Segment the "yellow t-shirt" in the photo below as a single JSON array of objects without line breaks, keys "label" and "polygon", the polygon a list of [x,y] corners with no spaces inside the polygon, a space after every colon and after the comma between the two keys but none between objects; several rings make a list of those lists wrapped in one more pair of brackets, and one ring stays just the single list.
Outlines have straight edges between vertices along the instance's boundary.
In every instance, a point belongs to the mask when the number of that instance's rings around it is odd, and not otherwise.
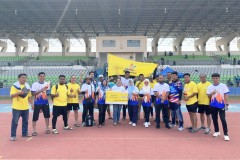
[{"label": "yellow t-shirt", "polygon": [[152,81],[154,82],[150,82],[150,85],[153,90],[155,86],[155,84],[156,84],[158,83],[154,80]]},{"label": "yellow t-shirt", "polygon": [[59,93],[59,97],[57,97],[53,98],[53,105],[56,106],[61,106],[66,107],[67,105],[67,100],[68,90],[65,84],[63,85],[58,84],[58,88],[56,91],[56,85],[53,86],[51,90],[51,94],[55,94]]},{"label": "yellow t-shirt", "polygon": [[[23,98],[19,96],[13,98],[12,103],[12,108],[18,110],[28,110],[29,108],[28,100],[30,96],[31,98],[31,92],[29,91],[27,96],[24,98]],[[21,90],[19,90],[13,86],[12,86],[10,91],[10,95],[15,94],[20,91]],[[23,89],[24,87],[24,85],[20,85],[20,88]]]},{"label": "yellow t-shirt", "polygon": [[[68,85],[68,94],[70,95],[71,94],[77,96],[74,98],[69,98],[68,96],[67,103],[79,103],[79,99],[78,92],[76,91],[80,90],[80,85],[75,83],[76,84],[70,83],[66,84]],[[74,92],[71,92],[71,88],[73,91]]]},{"label": "yellow t-shirt", "polygon": [[210,104],[210,100],[207,94],[207,90],[209,85],[210,87],[211,83],[207,81],[208,82],[203,83],[201,82],[197,84],[198,90],[198,104],[204,105],[208,105]]},{"label": "yellow t-shirt", "polygon": [[[198,93],[198,89],[196,83],[192,81],[190,83],[186,84],[185,83],[184,90],[184,96],[188,96],[193,94],[194,93]],[[188,102],[187,100],[186,103],[187,105],[191,105],[197,102],[198,100],[196,95],[193,97],[189,98]]]},{"label": "yellow t-shirt", "polygon": [[156,85],[158,83],[156,79],[153,80],[153,81]]},{"label": "yellow t-shirt", "polygon": [[[135,85],[139,90],[141,90],[144,84],[143,82],[139,81],[137,81]],[[139,85],[139,83],[140,83],[140,84]]]}]

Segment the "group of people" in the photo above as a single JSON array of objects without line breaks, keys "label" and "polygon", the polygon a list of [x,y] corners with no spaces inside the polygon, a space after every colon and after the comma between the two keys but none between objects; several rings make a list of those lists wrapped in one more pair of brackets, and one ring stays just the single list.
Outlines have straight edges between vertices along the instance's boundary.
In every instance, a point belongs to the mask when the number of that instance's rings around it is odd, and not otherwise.
[{"label": "group of people", "polygon": [[[152,76],[146,78],[141,73],[138,78],[131,79],[129,71],[125,71],[125,76],[117,76],[115,80],[113,78],[105,79],[102,75],[97,82],[94,78],[94,72],[89,72],[89,76],[84,79],[80,76],[80,84],[77,83],[77,78],[74,74],[70,78],[70,82],[66,84],[66,77],[60,74],[58,84],[52,86],[50,94],[53,102],[52,117],[52,131],[50,131],[49,124],[50,113],[49,102],[47,94],[50,89],[49,83],[45,81],[46,76],[44,72],[38,73],[38,81],[34,83],[30,86],[26,81],[28,76],[24,73],[18,75],[18,80],[11,88],[10,95],[12,99],[12,109],[11,140],[16,141],[16,134],[19,118],[22,117],[22,137],[37,136],[36,124],[39,118],[39,114],[42,112],[44,116],[46,125],[46,134],[59,134],[56,126],[57,118],[62,114],[64,125],[63,130],[74,130],[68,124],[70,110],[73,110],[75,121],[74,126],[77,127],[90,125],[87,123],[89,116],[95,124],[94,111],[94,105],[99,109],[98,120],[98,127],[100,128],[105,125],[105,116],[106,110],[109,115],[109,119],[113,119],[113,126],[117,126],[120,121],[121,109],[122,111],[122,120],[126,120],[126,110],[128,110],[129,118],[129,125],[136,127],[140,118],[141,108],[143,108],[144,114],[144,127],[148,128],[151,125],[150,120],[150,116],[154,117],[157,129],[161,128],[161,115],[165,126],[168,130],[178,125],[178,131],[184,130],[184,124],[183,115],[181,109],[181,102],[185,101],[191,122],[191,126],[185,127],[190,133],[195,133],[201,130],[205,130],[205,134],[211,134],[211,116],[214,126],[214,131],[213,136],[216,137],[220,136],[218,121],[218,114],[222,123],[224,135],[224,140],[229,141],[229,138],[225,113],[228,108],[228,95],[229,91],[226,85],[220,82],[220,75],[217,73],[212,74],[213,85],[206,80],[206,75],[202,74],[200,76],[201,82],[197,84],[190,79],[190,74],[185,73],[184,78],[185,86],[180,80],[176,71],[168,73],[166,81],[164,75]],[[110,105],[106,103],[106,91],[110,90],[120,92],[128,92],[128,104],[124,105],[120,104],[113,104],[113,118],[111,116],[110,109]],[[32,125],[34,129],[31,135],[28,131],[29,107],[30,102],[33,112]],[[83,96],[82,102],[83,106],[82,120],[82,124],[79,123],[78,115],[79,105],[79,95]],[[200,115],[201,126],[197,127],[197,111]],[[205,114],[207,119],[207,126],[205,126]]]}]

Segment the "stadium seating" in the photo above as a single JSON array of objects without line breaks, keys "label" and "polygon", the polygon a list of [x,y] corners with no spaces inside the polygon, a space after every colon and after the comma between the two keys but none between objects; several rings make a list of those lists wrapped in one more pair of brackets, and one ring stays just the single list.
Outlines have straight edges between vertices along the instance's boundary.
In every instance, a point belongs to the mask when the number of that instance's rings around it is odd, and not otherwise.
[{"label": "stadium seating", "polygon": [[153,62],[158,62],[156,63],[162,64],[161,58],[162,59],[164,59],[164,64],[169,65],[174,65],[174,61],[175,61],[175,65],[196,65],[194,64],[203,65],[217,65],[220,63],[214,57],[199,55],[191,56],[193,55],[188,55],[186,60],[185,55],[181,55],[167,56],[162,56],[156,55],[158,56],[153,56],[149,58],[152,59]]},{"label": "stadium seating", "polygon": [[[61,75],[65,75],[67,80],[68,81],[71,75],[77,75],[75,76],[79,77],[81,73],[83,73],[85,77],[86,76],[90,70],[89,69],[79,70],[68,69],[64,68],[60,69],[52,68],[35,68],[37,69],[32,69],[16,70],[12,70],[6,71],[1,74],[1,80],[4,81],[4,86],[6,87],[10,87],[17,79],[17,75],[21,73],[27,73],[28,77],[28,83],[31,84],[36,81],[37,81],[37,74],[40,72],[44,71],[46,74],[46,81],[50,81],[52,85],[58,82],[58,76]],[[79,78],[77,80],[78,82]]]},{"label": "stadium seating", "polygon": [[190,73],[191,75],[191,79],[195,81],[195,82],[199,82],[199,75],[202,74],[206,74],[209,81],[211,81],[211,74],[214,73],[219,73],[221,76],[221,82],[226,83],[228,79],[231,79],[233,83],[234,81],[234,77],[240,75],[240,69],[223,69],[219,67],[204,66],[202,67],[189,67],[171,66],[172,69],[182,73]]}]

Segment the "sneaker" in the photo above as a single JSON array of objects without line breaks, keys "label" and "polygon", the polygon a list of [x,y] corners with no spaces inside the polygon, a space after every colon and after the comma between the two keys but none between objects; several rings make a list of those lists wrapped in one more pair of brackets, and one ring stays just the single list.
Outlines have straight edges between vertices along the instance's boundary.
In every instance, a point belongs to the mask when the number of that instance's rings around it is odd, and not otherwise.
[{"label": "sneaker", "polygon": [[206,127],[204,126],[202,126],[197,129],[199,130],[206,130]]},{"label": "sneaker", "polygon": [[193,129],[192,127],[187,127],[186,129],[189,131]]},{"label": "sneaker", "polygon": [[149,127],[151,124],[149,121],[148,123]]},{"label": "sneaker", "polygon": [[145,122],[144,124],[145,128],[148,128],[149,127],[148,122]]},{"label": "sneaker", "polygon": [[204,133],[206,134],[210,134],[211,133],[211,129],[207,128],[206,129]]},{"label": "sneaker", "polygon": [[134,123],[130,122],[129,121],[129,125],[132,125]]},{"label": "sneaker", "polygon": [[33,136],[27,133],[26,135],[22,135],[22,137],[31,137]]},{"label": "sneaker", "polygon": [[172,127],[176,127],[176,124],[169,123],[169,126]]},{"label": "sneaker", "polygon": [[168,129],[170,129],[172,128],[168,125],[164,126]]},{"label": "sneaker", "polygon": [[215,132],[213,135],[213,137],[217,137],[221,135],[220,132]]},{"label": "sneaker", "polygon": [[179,131],[183,131],[184,129],[184,127],[179,127],[178,129]]},{"label": "sneaker", "polygon": [[199,130],[195,129],[192,129],[188,131],[191,133],[195,133]]},{"label": "sneaker", "polygon": [[225,141],[229,141],[230,139],[228,135],[224,135],[224,139]]},{"label": "sneaker", "polygon": [[114,126],[118,125],[117,124],[117,122],[114,122]]},{"label": "sneaker", "polygon": [[16,137],[11,137],[10,140],[12,141],[16,141]]},{"label": "sneaker", "polygon": [[84,121],[82,124],[82,127],[85,127],[86,125],[86,123]]},{"label": "sneaker", "polygon": [[58,129],[53,129],[52,132],[54,134],[58,134],[60,133],[56,130]]},{"label": "sneaker", "polygon": [[136,127],[136,123],[132,123],[132,127]]},{"label": "sneaker", "polygon": [[74,129],[68,126],[67,126],[62,128],[65,130],[72,130]]},{"label": "sneaker", "polygon": [[156,129],[160,129],[160,125],[158,125],[157,124]]}]

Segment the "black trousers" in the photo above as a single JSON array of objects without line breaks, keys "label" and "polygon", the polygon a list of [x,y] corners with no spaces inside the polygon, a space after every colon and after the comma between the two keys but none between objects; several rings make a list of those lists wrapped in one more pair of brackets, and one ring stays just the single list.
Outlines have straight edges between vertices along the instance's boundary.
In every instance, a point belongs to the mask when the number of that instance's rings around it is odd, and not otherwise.
[{"label": "black trousers", "polygon": [[219,132],[218,118],[218,114],[219,114],[223,129],[224,133],[224,135],[228,135],[228,131],[226,119],[225,114],[225,108],[221,108],[223,109],[219,108],[211,107],[212,117],[213,122],[214,126],[215,132]]},{"label": "black trousers", "polygon": [[104,122],[105,124],[105,117],[107,106],[106,104],[98,104],[99,114],[99,118],[98,116],[99,122],[99,123],[101,126]]},{"label": "black trousers", "polygon": [[149,122],[149,119],[151,107],[149,106],[143,106],[145,118],[145,122]]},{"label": "black trousers", "polygon": [[123,112],[123,117],[125,120],[126,116],[126,111],[128,106],[127,105],[123,105],[123,110],[122,108]]},{"label": "black trousers", "polygon": [[68,125],[67,111],[67,107],[65,106],[53,106],[53,113],[52,124],[52,128],[55,129],[56,129],[56,125],[58,116],[62,115],[64,123],[64,127],[67,127]]},{"label": "black trousers", "polygon": [[156,122],[157,126],[160,126],[160,117],[161,111],[162,111],[164,123],[165,123],[165,126],[168,126],[169,124],[168,108],[168,105],[166,104],[156,104],[156,108],[155,106],[156,112]]},{"label": "black trousers", "polygon": [[85,121],[87,114],[91,115],[93,117],[94,108],[94,104],[90,103],[88,104],[83,104],[83,109],[82,118],[82,122],[86,122]]}]

